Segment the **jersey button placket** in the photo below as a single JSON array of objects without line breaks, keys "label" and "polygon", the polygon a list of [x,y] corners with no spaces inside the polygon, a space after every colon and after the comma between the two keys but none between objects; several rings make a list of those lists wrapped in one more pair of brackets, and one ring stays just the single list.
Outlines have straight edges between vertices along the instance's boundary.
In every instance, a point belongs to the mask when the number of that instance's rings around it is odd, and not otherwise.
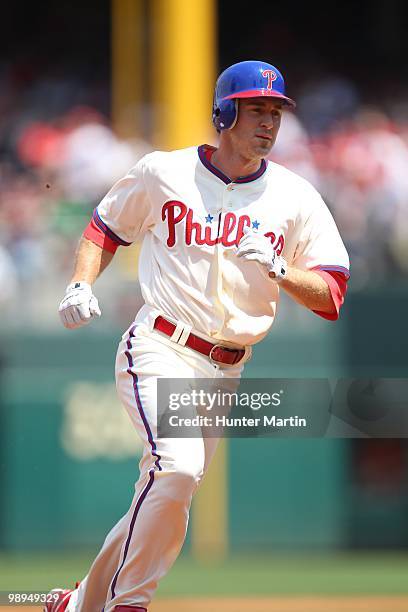
[{"label": "jersey button placket", "polygon": [[231,209],[233,207],[232,196],[231,198],[231,193],[234,189],[233,183],[231,183],[226,186],[223,196],[223,210],[227,209]]}]

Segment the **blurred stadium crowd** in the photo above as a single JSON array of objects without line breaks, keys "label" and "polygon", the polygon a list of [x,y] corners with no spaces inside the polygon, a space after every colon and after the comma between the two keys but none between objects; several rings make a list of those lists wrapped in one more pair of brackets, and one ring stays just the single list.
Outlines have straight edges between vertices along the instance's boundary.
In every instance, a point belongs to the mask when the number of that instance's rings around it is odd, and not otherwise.
[{"label": "blurred stadium crowd", "polygon": [[[75,246],[92,210],[110,186],[152,146],[141,140],[121,141],[114,134],[95,93],[87,92],[85,84],[62,78],[38,79],[22,90],[13,75],[0,73],[0,309],[3,326],[15,320],[14,314],[25,305],[23,319],[27,325],[57,326],[56,305],[70,274]],[[272,158],[310,180],[322,194],[333,213],[351,256],[352,266],[352,289],[356,290],[393,279],[402,279],[408,272],[408,122],[402,102],[387,114],[374,107],[363,107],[353,86],[344,79],[333,78],[298,91],[298,112],[285,115]],[[112,283],[122,284],[123,278],[119,272],[109,279],[109,293],[112,294]]]}]

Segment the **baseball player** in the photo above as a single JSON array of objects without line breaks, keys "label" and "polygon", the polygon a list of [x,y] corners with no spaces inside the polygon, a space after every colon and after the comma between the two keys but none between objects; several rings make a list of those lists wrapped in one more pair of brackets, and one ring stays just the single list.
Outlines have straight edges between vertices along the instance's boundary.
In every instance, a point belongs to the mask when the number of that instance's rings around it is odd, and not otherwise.
[{"label": "baseball player", "polygon": [[218,149],[207,145],[168,152],[156,151],[143,157],[108,193],[98,206],[80,242],[73,276],[58,310],[64,326],[73,330],[102,315],[92,285],[112,259],[117,248],[142,240],[138,274],[145,303],[123,336],[117,353],[116,374],[118,394],[145,446],[133,500],[127,514],[112,528],[88,573],[76,589],[54,590],[57,602],[46,605],[46,612],[146,612],[159,582],[176,560],[184,541],[192,497],[208,467],[218,441],[214,438],[161,439],[157,435],[156,389],[157,377],[184,378],[238,379],[254,345],[265,337],[274,321],[281,289],[309,310],[329,320],[337,320],[344,299],[349,272],[349,259],[331,214],[317,191],[305,180],[277,164],[265,161],[277,137],[283,110],[296,105],[285,93],[284,79],[276,67],[261,61],[244,61],[227,68],[218,78],[214,95],[213,122],[220,136]]}]

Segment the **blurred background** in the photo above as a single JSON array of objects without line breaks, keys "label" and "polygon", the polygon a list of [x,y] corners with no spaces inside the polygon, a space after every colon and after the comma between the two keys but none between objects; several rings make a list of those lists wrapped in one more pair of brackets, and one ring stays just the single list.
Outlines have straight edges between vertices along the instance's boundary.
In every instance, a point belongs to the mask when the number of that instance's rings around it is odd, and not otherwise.
[{"label": "blurred background", "polygon": [[[274,3],[260,0],[254,5],[236,0],[89,0],[81,4],[65,1],[4,5],[0,62],[0,589],[54,587],[53,580],[79,579],[112,525],[127,509],[138,472],[139,442],[117,401],[114,384],[114,360],[118,340],[142,303],[137,278],[137,246],[121,250],[95,287],[104,316],[84,330],[69,332],[60,326],[57,308],[71,275],[76,244],[94,208],[112,184],[149,151],[218,142],[211,124],[212,93],[217,74],[230,64],[245,59],[262,59],[279,67],[286,79],[288,94],[297,101],[296,113],[286,113],[271,158],[307,178],[322,194],[332,212],[350,254],[352,276],[339,323],[327,323],[284,298],[272,334],[259,346],[245,372],[248,377],[405,377],[407,372],[408,224],[408,75],[406,71],[408,6],[403,0],[343,2]],[[223,444],[211,475],[196,500],[184,556],[163,587],[165,593],[202,592],[396,592],[408,592],[408,444],[402,439],[230,440]],[[209,563],[207,571],[227,559],[229,570],[205,582],[193,563]]]}]

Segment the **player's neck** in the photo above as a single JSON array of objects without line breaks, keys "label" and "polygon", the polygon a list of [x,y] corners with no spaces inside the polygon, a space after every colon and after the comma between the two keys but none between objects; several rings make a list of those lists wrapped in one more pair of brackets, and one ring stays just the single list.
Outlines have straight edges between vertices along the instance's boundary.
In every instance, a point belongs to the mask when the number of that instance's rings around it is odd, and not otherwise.
[{"label": "player's neck", "polygon": [[263,158],[247,159],[241,154],[233,150],[227,145],[221,142],[219,148],[215,150],[211,158],[211,163],[220,170],[233,181],[240,177],[248,176],[254,173],[259,169],[262,159]]}]

